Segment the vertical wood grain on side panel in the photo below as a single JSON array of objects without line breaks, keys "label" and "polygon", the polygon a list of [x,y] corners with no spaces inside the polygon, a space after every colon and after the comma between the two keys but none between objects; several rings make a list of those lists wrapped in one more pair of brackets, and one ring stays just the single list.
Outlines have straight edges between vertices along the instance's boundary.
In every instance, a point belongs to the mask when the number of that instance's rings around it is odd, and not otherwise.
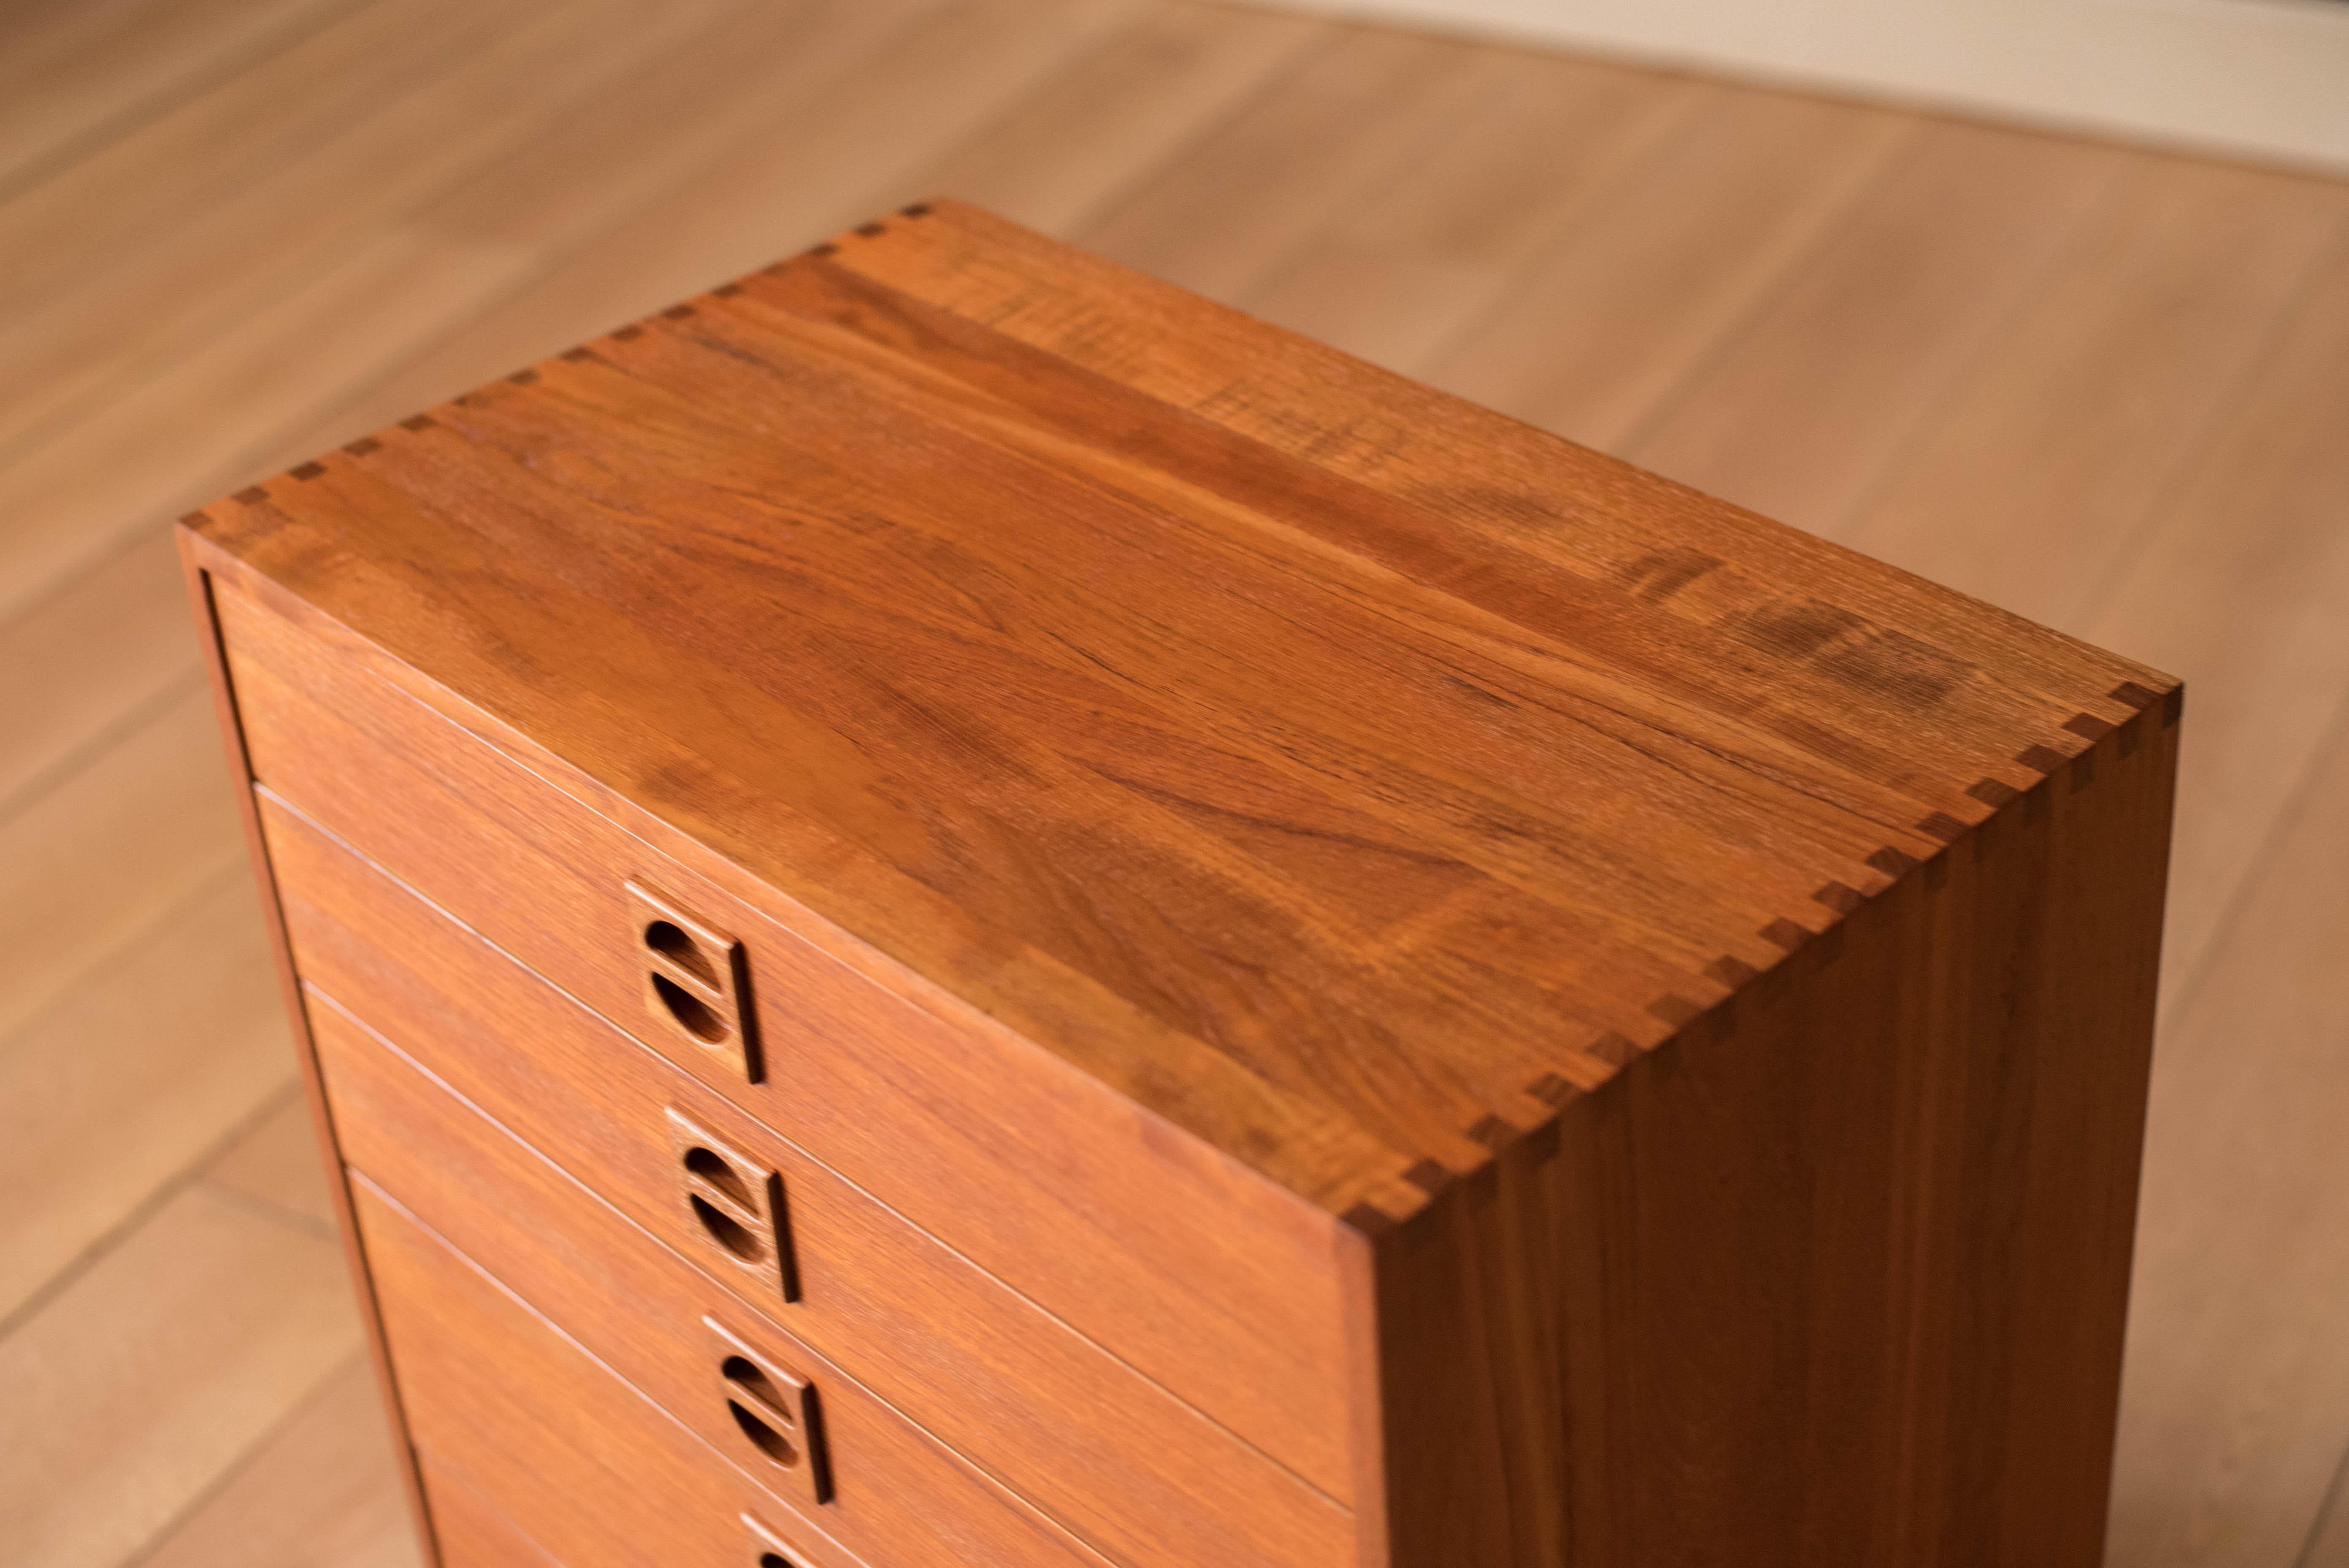
[{"label": "vertical wood grain on side panel", "polygon": [[435,1562],[430,1520],[407,1437],[401,1398],[385,1352],[383,1332],[367,1264],[358,1243],[355,1215],[320,1078],[315,1044],[310,1038],[252,788],[252,767],[229,665],[212,576],[196,562],[193,534],[184,527],[176,530],[191,605],[202,642],[204,662],[237,789],[238,805],[269,934],[269,944],[297,1051],[305,1099],[331,1180],[328,1185],[380,1389],[393,1424],[398,1466],[428,1566]]},{"label": "vertical wood grain on side panel", "polygon": [[1361,1240],[1353,1261],[1386,1384],[1376,1392],[1392,1562],[1399,1568],[1620,1568],[1667,1561],[2093,1568],[2101,1560],[2178,728],[2155,706],[2139,714],[1736,999],[1563,1109],[1556,1127],[1513,1143],[1487,1171],[1447,1189],[1417,1221]]}]

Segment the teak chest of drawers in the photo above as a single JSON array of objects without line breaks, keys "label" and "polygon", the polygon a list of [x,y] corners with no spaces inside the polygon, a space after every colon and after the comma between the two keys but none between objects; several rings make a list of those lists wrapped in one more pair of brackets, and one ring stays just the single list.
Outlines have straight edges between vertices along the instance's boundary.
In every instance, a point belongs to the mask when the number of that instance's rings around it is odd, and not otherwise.
[{"label": "teak chest of drawers", "polygon": [[2092,1568],[2101,1555],[2180,696],[2159,675],[948,202],[899,213],[218,502],[181,531],[360,1277],[428,1539],[445,1568],[562,1567],[1677,1568],[1687,1564]]}]

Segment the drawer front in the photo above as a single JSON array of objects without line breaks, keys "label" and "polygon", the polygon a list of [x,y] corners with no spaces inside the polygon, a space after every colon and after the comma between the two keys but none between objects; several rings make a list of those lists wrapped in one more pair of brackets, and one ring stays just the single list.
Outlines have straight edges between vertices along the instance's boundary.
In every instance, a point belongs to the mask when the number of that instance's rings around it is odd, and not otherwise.
[{"label": "drawer front", "polygon": [[[460,1103],[356,1023],[321,1007],[317,1034],[331,1100],[357,1177],[483,1268],[607,1369],[693,1433],[764,1494],[768,1515],[788,1532],[810,1527],[872,1563],[955,1561],[1069,1568],[1101,1568],[1104,1561],[881,1404],[834,1364],[739,1305],[532,1151]],[[780,1390],[802,1378],[815,1392],[807,1408],[780,1418],[773,1407]]]},{"label": "drawer front", "polygon": [[[1134,1564],[1336,1565],[1352,1559],[1351,1514],[821,1166],[792,1144],[475,938],[285,807],[264,797],[263,820],[299,974],[468,1100],[743,1299],[844,1365],[899,1410],[1115,1558]],[[739,1248],[748,1197],[784,1221]],[[698,1174],[686,1162],[698,1151],[721,1157],[731,1169]],[[374,1136],[363,1121],[342,1117],[345,1141]],[[313,1005],[318,1030],[333,1027],[332,1008]]]},{"label": "drawer front", "polygon": [[[401,690],[369,649],[321,640],[222,582],[215,593],[240,721],[255,778],[537,973],[777,1128],[821,1161],[1342,1503],[1351,1500],[1344,1301],[1331,1222],[1035,1047],[943,1019],[871,982],[510,759]],[[742,944],[765,1080],[750,1086],[726,1050],[708,1049],[653,1016],[632,881]]]},{"label": "drawer front", "polygon": [[[346,1153],[359,1183],[472,1261],[583,1352],[704,1444],[708,1460],[784,1531],[812,1530],[870,1563],[967,1562],[1067,1568],[1102,1568],[1105,1561],[884,1405],[833,1363],[740,1304],[543,1160],[460,1102],[354,1022],[316,1006],[321,1061]],[[494,1373],[512,1399],[536,1399],[536,1388]],[[546,1404],[547,1418],[569,1420],[561,1405]]]},{"label": "drawer front", "polygon": [[[719,1455],[373,1186],[353,1182],[355,1206],[408,1424],[440,1520],[435,1476],[463,1490],[454,1500],[458,1538],[491,1553],[510,1553],[518,1534],[563,1568],[758,1567],[744,1517],[759,1518],[785,1533],[801,1550],[800,1568],[889,1568],[897,1559],[864,1560],[794,1517],[786,1522],[771,1498]],[[487,1533],[493,1519],[508,1523],[506,1532]]]},{"label": "drawer front", "polygon": [[428,1460],[419,1460],[419,1468],[424,1489],[439,1568],[563,1568],[453,1472]]}]

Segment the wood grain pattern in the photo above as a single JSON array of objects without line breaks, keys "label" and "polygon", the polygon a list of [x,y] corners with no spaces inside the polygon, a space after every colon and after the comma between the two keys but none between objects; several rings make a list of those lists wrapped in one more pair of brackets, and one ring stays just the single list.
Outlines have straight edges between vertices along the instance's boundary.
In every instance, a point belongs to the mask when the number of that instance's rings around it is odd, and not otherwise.
[{"label": "wood grain pattern", "polygon": [[[1137,14],[1135,0],[867,0],[811,12],[800,20],[807,31],[788,69],[757,88],[758,131],[680,179],[637,187],[648,199],[621,209],[594,237],[533,280],[523,308],[483,340],[462,334],[402,377],[381,422],[575,342],[581,322],[614,323],[641,315],[861,215],[886,191],[939,160],[960,139],[979,133],[1030,88]],[[492,170],[462,194],[467,232],[488,209],[524,222],[550,199]]]},{"label": "wood grain pattern", "polygon": [[[367,1247],[381,1293],[391,1352],[415,1409],[409,1429],[429,1470],[454,1475],[471,1495],[471,1511],[486,1509],[565,1568],[640,1568],[647,1562],[735,1563],[744,1554],[741,1512],[775,1505],[700,1440],[371,1186],[360,1185],[358,1202]],[[862,1560],[802,1521],[819,1554],[808,1568],[866,1568]]]},{"label": "wood grain pattern", "polygon": [[[896,994],[847,965],[856,955],[810,943],[719,883],[727,868],[701,853],[690,869],[565,797],[378,678],[388,667],[349,648],[338,658],[223,587],[243,727],[263,780],[373,856],[407,883],[657,1051],[677,1049],[674,1035],[647,1028],[637,963],[614,934],[626,932],[625,879],[645,874],[745,941],[775,1077],[754,1088],[700,1050],[671,1058],[1050,1311],[1341,1501],[1349,1486],[1335,1267],[1327,1221],[1217,1155],[1170,1139],[1097,1085],[942,998]],[[1005,1126],[1059,1151],[1054,1161],[1034,1164],[1002,1159]]]},{"label": "wood grain pattern", "polygon": [[[1946,361],[1913,428],[1851,428],[1830,457],[1889,473],[1943,449],[1939,426],[1968,420],[1941,471],[2024,510],[1960,514],[1966,532],[2017,528],[2014,548],[1951,586],[2085,606],[2073,630],[2189,677],[2196,687],[2171,916],[2174,1019],[2205,984],[2261,1004],[2256,1026],[2211,1026],[2148,1142],[2147,1223],[2171,1212],[2177,1230],[2140,1264],[2140,1285],[2192,1305],[2137,1315],[2112,1563],[2296,1568],[2346,1402],[2327,1366],[2344,1337],[2317,1245],[2254,1240],[2326,1215],[2337,1166],[2325,1142],[2261,1133],[2320,1119],[2349,1058],[2323,1050],[2325,968],[2275,937],[2298,919],[2316,940],[2348,887],[2313,856],[2267,871],[2316,779],[2318,738],[2348,686],[2332,637],[2344,353],[2300,300],[2263,319],[2233,260],[2274,278],[2275,239],[2336,186],[2295,184],[2240,232],[2181,223],[2179,194],[2277,177],[2208,164],[2181,181],[2140,177],[2169,158],[2123,149],[2126,177],[1964,357]],[[80,349],[0,386],[0,404],[95,419],[150,381],[137,420],[82,441],[57,424],[39,495],[12,490],[2,529],[57,521],[105,558],[112,539],[408,414],[722,275],[724,257],[683,246],[657,275],[597,241],[665,191],[718,213],[695,232],[719,241],[735,194],[696,175],[759,144],[778,150],[810,134],[801,105],[874,98],[910,125],[928,112],[924,93],[874,47],[911,15],[876,0],[734,5],[584,95],[553,92],[520,121],[496,89],[437,95],[392,135],[334,134],[463,65],[551,5],[375,0],[359,8],[263,0],[23,0],[0,7],[0,143],[42,150],[0,182],[0,272],[68,284],[0,298],[0,362],[24,368],[22,329],[74,336]],[[1837,129],[1880,124],[1899,149],[1934,118],[1716,84],[1689,128],[1549,242],[1470,344],[1492,379],[1429,372],[1444,387],[1603,449],[1735,345],[1787,285],[1875,242],[1838,216],[1899,175]],[[1349,148],[1376,146],[1412,95],[1363,93],[1310,117],[1278,114],[1299,56],[1256,77],[1257,41],[1289,15],[1149,0],[1007,98],[998,119],[947,125],[919,173],[843,136],[824,150],[854,210],[950,191],[1080,242],[1104,212],[1196,252],[1250,288],[1350,215]],[[46,1296],[151,1215],[143,1196],[184,1174],[281,1079],[265,1009],[254,913],[232,892],[141,929],[134,945],[183,931],[168,961],[121,956],[0,1047],[0,1277]],[[86,745],[147,699],[144,652],[169,654],[178,614],[160,605],[152,574],[88,573],[13,624],[78,632],[5,644],[22,677],[0,696],[0,776],[51,778],[69,791],[101,752]],[[519,264],[481,289],[368,295],[363,276],[313,315],[254,322],[249,308],[289,273],[328,272],[395,226],[508,245]],[[2104,503],[2074,511],[2086,449],[2048,448],[1971,386],[2053,389],[2055,425],[2092,434],[2122,493],[2156,488],[2157,511],[2127,526]],[[1825,311],[1778,347],[1827,366],[1876,361],[1876,316]],[[1432,274],[1402,274],[1366,328],[1413,338],[1454,305]],[[2106,323],[2154,322],[2137,340],[2012,331],[2053,289]],[[1911,532],[1904,511],[1870,519],[1864,547],[1919,563],[1961,541]],[[1277,193],[1307,219],[1260,251],[1251,173],[1299,170]],[[1935,273],[1925,303],[1969,320],[1995,268]],[[1545,200],[1527,150],[1523,181],[1485,187],[1479,232]],[[2219,428],[2140,424],[2139,384],[2184,411],[2207,394]],[[552,77],[596,72],[595,51],[544,48],[516,67]],[[385,147],[425,154],[426,175],[384,204]],[[832,217],[774,203],[778,247],[815,239]],[[299,48],[238,28],[267,15],[326,24]],[[1760,444],[1800,408],[1757,399],[1733,412]],[[502,152],[475,166],[435,155],[500,124]],[[243,346],[184,377],[172,366],[222,336]],[[1393,57],[1449,58],[1454,41],[1403,37]],[[2176,379],[2185,360],[2242,367],[2240,380]],[[134,1444],[89,1447],[98,1471],[133,1464]],[[2203,1102],[2246,1140],[2194,1135]],[[129,1356],[91,1371],[93,1394],[142,1365]],[[1399,179],[1433,140],[1371,159]],[[332,336],[324,328],[376,311],[380,331]],[[2055,349],[2088,347],[2075,394]],[[2118,540],[2116,583],[2082,575]],[[235,223],[207,223],[212,210],[247,190]],[[2146,291],[2174,286],[2176,334]],[[2255,943],[2228,936],[2273,904]],[[1311,23],[1313,49],[1351,29]],[[273,178],[313,152],[312,179]],[[103,395],[79,371],[111,366]]]},{"label": "wood grain pattern", "polygon": [[0,469],[0,608],[14,610],[34,604],[125,544],[129,534],[190,495],[211,493],[247,473],[295,459],[288,433],[310,423],[320,402],[335,402],[405,356],[419,323],[446,323],[481,307],[517,279],[517,257],[505,250],[400,232],[360,247],[322,275],[278,294],[237,326],[128,389],[98,418],[35,445]]},{"label": "wood grain pattern", "polygon": [[[246,91],[201,97],[34,193],[0,252],[23,269],[24,285],[59,307],[6,325],[10,349],[25,354],[28,385],[12,385],[0,427],[11,449],[26,432],[137,385],[125,365],[140,356],[177,360],[190,345],[395,236],[458,242],[498,238],[414,222],[417,201],[494,161],[539,125],[693,34],[728,8],[724,0],[692,0],[652,14],[600,0],[556,10],[510,0],[472,6],[386,5],[378,0],[264,64],[258,104]],[[141,219],[177,222],[180,243],[166,253],[138,250],[113,267],[89,264],[138,231]],[[529,68],[556,55],[567,61],[561,73]],[[107,330],[108,305],[130,319]],[[140,181],[163,184],[149,201]]]},{"label": "wood grain pattern", "polygon": [[395,1479],[429,1559],[431,1535],[402,1398],[392,1368],[370,1268],[364,1255],[357,1210],[341,1156],[280,905],[271,874],[249,750],[246,745],[229,668],[219,601],[209,575],[195,566],[183,547],[182,562],[191,608],[199,624],[207,684],[232,774],[238,781],[236,807],[249,857],[262,886],[261,911],[277,983],[294,1036],[302,1098],[325,1168],[326,1196],[333,1208],[350,1287],[353,1324],[362,1334],[373,1372],[395,1431]]},{"label": "wood grain pattern", "polygon": [[[569,1001],[274,803],[264,813],[297,965],[306,981],[457,1095],[767,1317],[845,1366],[898,1411],[1122,1563],[1335,1563],[1350,1553],[1351,1522],[1342,1509],[876,1203],[792,1144]],[[672,1107],[782,1176],[801,1296],[787,1307],[724,1265],[686,1212],[664,1115]],[[454,1148],[412,1179],[392,1165],[402,1147],[433,1138],[431,1117],[378,1091],[359,1099],[370,1057],[337,1025],[346,1077],[334,1080],[347,1158],[388,1184],[461,1250],[500,1264],[506,1252],[468,1243],[462,1217],[419,1195],[419,1181],[450,1184],[446,1203],[463,1200]],[[1119,1419],[1091,1433],[1077,1462],[1071,1443],[1071,1413],[1112,1409]],[[547,1311],[592,1345],[595,1328],[548,1300]]]},{"label": "wood grain pattern", "polygon": [[[661,1030],[645,1041],[864,1181],[886,1168],[819,1125],[840,1114],[805,1080],[778,1121],[765,1097],[802,1068],[839,1086],[836,972],[777,956],[812,944],[911,1005],[858,1051],[957,1018],[968,1045],[1033,1042],[1075,1078],[1009,1049],[991,1078],[1053,1114],[1052,1138],[1101,1138],[1134,1106],[1248,1172],[1195,1214],[1258,1267],[1240,1346],[1261,1343],[1262,1303],[1340,1263],[1343,1300],[1309,1315],[1316,1356],[1344,1355],[1343,1422],[1268,1418],[1189,1347],[1167,1383],[1355,1507],[1365,1568],[1539,1568],[1663,1561],[2092,1564],[2101,1552],[2181,693],[2173,680],[950,203],[921,203],[360,441],[187,519],[189,562],[215,583],[243,731],[280,854],[316,820],[625,1029],[639,1019],[640,964],[597,955],[638,877],[745,944],[766,1068],[756,1082]],[[574,1332],[660,1400],[678,1344],[605,1340],[655,1312],[591,1309]],[[388,1161],[448,1125],[384,1099],[349,1116]],[[931,1185],[904,1206],[960,1247],[973,1221]],[[1024,1289],[1068,1288],[1060,1254],[988,1257]],[[470,1235],[485,1216],[443,1196],[426,1218]],[[528,1269],[529,1238],[458,1243]],[[557,1117],[530,1135],[562,1149],[581,1141]]]},{"label": "wood grain pattern", "polygon": [[1399,1563],[1537,1564],[1762,1561],[1814,1563],[2098,1563],[2102,1555],[2177,732],[2147,711],[1741,995],[1595,1092],[1571,1094],[1555,1125],[1507,1147],[1490,1170],[1445,1191],[1426,1217],[1379,1239],[1361,1260],[1376,1295],[1388,1506]]},{"label": "wood grain pattern", "polygon": [[[660,200],[681,186],[704,191],[703,174],[746,142],[791,141],[803,129],[794,113],[828,81],[846,75],[874,91],[889,44],[936,0],[852,0],[792,7],[751,6],[694,39],[623,91],[572,104],[548,129],[548,139],[514,157],[473,169],[428,201],[418,221],[427,227],[493,238],[530,257],[527,282],[517,278],[496,304],[444,331],[416,333],[404,363],[357,395],[315,408],[303,449],[313,452],[335,446],[566,345],[580,333],[576,322],[623,318],[720,272],[688,253],[686,278],[647,275],[616,232],[651,209],[673,220],[678,203]],[[593,181],[576,178],[577,158],[598,170]],[[715,189],[705,198],[731,204],[735,193]]]},{"label": "wood grain pattern", "polygon": [[[410,354],[419,325],[449,325],[486,306],[525,276],[529,257],[495,238],[401,222],[418,198],[500,154],[544,114],[587,94],[705,18],[718,0],[647,9],[604,1],[547,12],[508,0],[497,6],[457,5],[419,19],[384,5],[347,18],[274,62],[285,92],[258,115],[243,97],[194,105],[147,129],[111,162],[75,170],[74,189],[39,188],[38,210],[0,229],[0,247],[62,295],[49,308],[0,325],[0,343],[24,371],[9,381],[0,422],[0,606],[25,604],[181,501],[295,459],[276,442]],[[176,246],[135,248],[124,265],[72,269],[77,246],[137,232],[146,206],[119,193],[160,185],[188,204]],[[269,178],[240,183],[225,177],[240,154],[276,150]],[[492,105],[460,138],[441,134],[452,116]],[[572,68],[556,74],[529,68],[553,50],[568,54]],[[158,174],[158,144],[187,174]],[[371,88],[350,90],[355,69]]]},{"label": "wood grain pattern", "polygon": [[[868,1562],[975,1561],[1097,1568],[1105,1561],[890,1408],[831,1360],[744,1305],[502,1130],[462,1105],[348,1016],[329,1007],[314,1011],[316,1036],[350,1155],[370,1185],[463,1253],[496,1258],[499,1282],[636,1391],[700,1439],[750,1505],[788,1515]],[[705,1315],[817,1387],[832,1480],[832,1501],[814,1505],[775,1474],[733,1424],[719,1393],[717,1340],[702,1326]],[[510,1378],[508,1398],[546,1397]]]},{"label": "wood grain pattern", "polygon": [[[1611,1035],[1648,1046],[1775,962],[1776,923],[1816,931],[1837,913],[1819,894],[1864,899],[1992,807],[1968,790],[2005,772],[2012,789],[2081,749],[2168,683],[957,210],[885,228],[633,330],[203,515],[196,526],[264,574],[519,727],[548,735],[556,702],[576,737],[554,747],[606,786],[1302,1194],[1340,1212],[1369,1201],[1407,1218],[1422,1161],[1464,1175],[1480,1165],[1475,1124],[1540,1119],[1532,1087],[1552,1075],[1605,1078]],[[1210,1128],[1095,1040],[1054,1037],[1071,973],[1091,982],[1095,1028],[1199,1039],[1271,1087],[1319,1105],[1384,1148],[1335,1162],[1272,1129]],[[599,548],[559,593],[506,594],[565,655],[522,689],[466,607],[434,600],[423,559],[492,572],[550,544],[550,529],[596,528]],[[717,650],[655,645],[754,580],[770,652],[730,651],[705,709],[654,704],[646,674],[684,659],[716,682]],[[766,514],[793,554],[773,558],[722,525],[692,549],[662,550],[620,521],[647,509]],[[561,477],[570,446],[607,420],[665,452],[657,477],[603,465],[592,498]],[[998,767],[970,769],[930,716],[975,682],[1018,702],[967,713]],[[1183,328],[1181,358],[1135,359],[1086,319],[1108,309]],[[1536,486],[1594,516],[1590,538],[1492,521],[1502,494],[1541,506]],[[1325,420],[1365,418],[1373,395],[1394,406],[1379,432],[1316,461],[1317,403]],[[1507,478],[1474,500],[1438,488],[1467,438]],[[1488,573],[1504,562],[1589,614],[1572,624]],[[791,401],[757,441],[732,435],[719,410]],[[657,733],[663,768],[703,770],[691,790],[650,777],[631,754]],[[857,440],[882,440],[885,490],[837,460]],[[1758,709],[1721,671],[1767,668],[1779,687]],[[977,526],[980,496],[1017,508],[1017,536]],[[1147,461],[1110,454],[1109,431],[1151,430]],[[1018,304],[1050,286],[1057,309],[1027,322]]]},{"label": "wood grain pattern", "polygon": [[[760,5],[681,52],[648,80],[564,119],[537,154],[486,168],[430,205],[425,221],[502,236],[563,259],[496,309],[435,344],[357,403],[321,420],[304,449],[323,450],[574,343],[585,328],[641,313],[743,265],[742,213],[754,207],[783,247],[871,208],[901,203],[933,189],[953,189],[1042,228],[1087,222],[1152,164],[1273,83],[1296,53],[1327,45],[1327,25],[1216,7],[1156,5],[1102,26],[1083,12],[1047,11],[1040,27],[993,37],[983,57],[1023,77],[1026,51],[1044,58],[1030,92],[966,123],[936,91],[937,73],[970,64],[969,28],[950,17],[925,26],[937,0],[835,0],[785,9]],[[921,143],[868,135],[867,121],[929,129]],[[725,155],[746,142],[769,149],[763,157]]]},{"label": "wood grain pattern", "polygon": [[430,1501],[434,1541],[440,1568],[563,1568],[521,1531],[512,1521],[501,1514],[458,1475],[426,1460],[419,1467]]}]

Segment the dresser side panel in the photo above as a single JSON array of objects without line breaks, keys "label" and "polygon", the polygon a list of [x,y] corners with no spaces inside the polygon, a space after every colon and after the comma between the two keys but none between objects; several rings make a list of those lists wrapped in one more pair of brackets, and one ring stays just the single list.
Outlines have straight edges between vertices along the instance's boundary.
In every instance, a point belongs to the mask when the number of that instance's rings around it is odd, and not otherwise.
[{"label": "dresser side panel", "polygon": [[1655,1563],[1803,1563],[1819,1568],[2094,1568],[2101,1562],[2147,1082],[2178,728],[2154,706],[1738,995],[1501,1152],[1493,1169],[1445,1189],[1417,1220],[1364,1241],[1386,1520],[1392,1568],[1631,1568]]}]

